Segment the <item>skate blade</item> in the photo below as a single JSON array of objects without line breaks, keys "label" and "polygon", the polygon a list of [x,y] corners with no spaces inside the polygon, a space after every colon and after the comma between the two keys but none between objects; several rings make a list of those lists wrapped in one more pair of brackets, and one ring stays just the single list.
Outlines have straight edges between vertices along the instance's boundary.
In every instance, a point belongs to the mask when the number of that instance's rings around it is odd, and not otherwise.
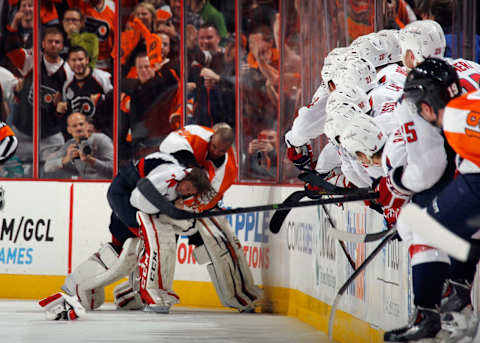
[{"label": "skate blade", "polygon": [[170,306],[152,305],[148,305],[144,307],[144,312],[153,312],[157,313],[168,314],[170,309]]}]

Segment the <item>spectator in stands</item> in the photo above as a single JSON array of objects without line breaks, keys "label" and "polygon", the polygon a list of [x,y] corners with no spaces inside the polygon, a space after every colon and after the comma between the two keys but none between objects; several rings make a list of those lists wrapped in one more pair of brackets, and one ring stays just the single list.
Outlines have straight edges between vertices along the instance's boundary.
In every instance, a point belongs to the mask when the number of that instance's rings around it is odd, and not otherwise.
[{"label": "spectator in stands", "polygon": [[252,138],[256,136],[256,131],[258,127],[274,127],[277,119],[279,63],[279,51],[274,48],[274,40],[272,31],[267,27],[261,27],[249,36],[249,45],[250,51],[247,56],[247,64],[242,68],[241,83],[241,90],[243,107],[242,124],[243,131],[242,134],[246,137]]},{"label": "spectator in stands", "polygon": [[17,6],[11,6],[9,15],[13,18],[7,25],[5,36],[5,49],[6,55],[2,59],[2,64],[13,73],[17,76],[25,77],[33,67],[33,55],[32,51],[33,43],[33,0],[20,0]]},{"label": "spectator in stands", "polygon": [[134,10],[133,15],[141,20],[148,30],[152,33],[154,32],[156,16],[156,11],[152,4],[151,4],[147,2],[141,2],[139,3],[138,3]]},{"label": "spectator in stands", "polygon": [[133,155],[127,156],[121,156],[121,159],[138,159],[156,150],[163,139],[169,132],[173,131],[173,127],[169,124],[169,116],[174,110],[176,106],[176,98],[178,87],[178,81],[174,74],[167,68],[162,68],[156,72],[152,67],[149,58],[145,52],[140,52],[135,59],[135,66],[139,77],[135,79],[126,79],[122,81],[122,91],[124,95],[122,110],[122,123],[120,126],[120,139],[124,140],[129,130],[131,133],[131,144],[133,151]]},{"label": "spectator in stands", "polygon": [[256,138],[251,140],[248,145],[248,159],[249,165],[247,178],[272,179],[276,179],[277,163],[277,154],[278,138],[277,131],[272,129],[262,129]]},{"label": "spectator in stands", "polygon": [[74,74],[73,79],[68,81],[64,84],[62,96],[62,101],[58,103],[56,108],[59,115],[63,115],[74,112],[80,112],[86,115],[89,119],[93,119],[96,127],[107,135],[112,136],[112,122],[113,124],[112,108],[106,108],[106,97],[113,89],[110,74],[96,68],[89,68],[89,57],[85,49],[79,46],[75,46],[70,49],[68,56],[68,63]]},{"label": "spectator in stands", "polygon": [[167,34],[170,38],[174,38],[177,36],[177,32],[173,23],[172,15],[170,12],[163,10],[160,9],[156,11],[156,16],[155,33],[163,33]]},{"label": "spectator in stands", "polygon": [[[383,10],[384,16],[384,29],[398,29],[402,28],[409,23],[417,19],[415,13],[408,3],[404,0],[384,0],[384,6]],[[372,32],[373,30],[369,31]]]},{"label": "spectator in stands", "polygon": [[0,120],[6,122],[8,117],[10,113],[10,106],[13,102],[15,89],[18,85],[19,81],[7,68],[0,67]]},{"label": "spectator in stands", "polygon": [[66,142],[62,148],[48,157],[44,167],[44,172],[57,177],[66,177],[88,179],[107,179],[112,177],[113,171],[113,144],[111,139],[107,136],[101,133],[93,133],[89,135],[87,128],[88,126],[87,120],[85,115],[78,112],[74,112],[67,117],[67,131],[73,137]]},{"label": "spectator in stands", "polygon": [[220,37],[214,25],[206,24],[201,26],[198,32],[198,44],[201,54],[193,61],[189,77],[196,83],[196,87],[194,91],[194,98],[195,102],[194,111],[194,122],[200,125],[211,127],[216,123],[221,122],[227,122],[230,126],[235,127],[235,85],[230,75],[225,74],[226,70],[234,71],[234,68],[226,66],[233,63],[225,61],[225,54],[219,46]]},{"label": "spectator in stands", "polygon": [[111,73],[113,64],[112,58],[115,30],[116,32],[115,15],[115,2],[111,0],[91,0],[87,1],[81,0],[66,0],[70,8],[79,8],[85,17],[85,25],[86,31],[96,34],[99,40],[99,53],[96,65],[95,67]]},{"label": "spectator in stands", "polygon": [[188,0],[187,3],[191,12],[198,14],[202,21],[200,25],[193,23],[196,27],[206,24],[214,26],[219,34],[220,38],[224,39],[228,37],[228,34],[223,14],[216,9],[210,2],[209,0]]},{"label": "spectator in stands", "polygon": [[[43,53],[39,70],[41,69],[40,86],[40,162],[42,166],[47,155],[61,147],[64,143],[64,138],[62,132],[65,127],[64,113],[56,113],[56,104],[60,101],[63,84],[74,77],[70,68],[60,56],[63,46],[63,34],[57,27],[50,27],[45,30],[41,44]],[[33,75],[31,71],[24,80],[17,85],[16,94],[20,104],[15,108],[12,125],[12,129],[15,133],[19,143],[16,155],[24,165],[26,176],[31,175],[31,165],[33,158],[33,143],[32,139],[33,131]]]},{"label": "spectator in stands", "polygon": [[162,46],[161,39],[154,33],[156,13],[154,8],[150,3],[142,2],[135,7],[133,19],[128,22],[125,30],[122,34],[121,40],[122,48],[122,54],[121,61],[123,69],[122,74],[128,77],[136,77],[134,69],[135,57],[140,52],[146,51],[152,65],[156,70],[160,69],[163,57],[161,52]]},{"label": "spectator in stands", "polygon": [[62,21],[62,26],[66,36],[64,49],[65,55],[66,55],[71,46],[81,46],[86,50],[90,59],[89,67],[94,68],[96,67],[96,62],[98,58],[99,50],[99,41],[97,36],[93,33],[85,32],[85,18],[79,8],[72,8],[65,11]]}]

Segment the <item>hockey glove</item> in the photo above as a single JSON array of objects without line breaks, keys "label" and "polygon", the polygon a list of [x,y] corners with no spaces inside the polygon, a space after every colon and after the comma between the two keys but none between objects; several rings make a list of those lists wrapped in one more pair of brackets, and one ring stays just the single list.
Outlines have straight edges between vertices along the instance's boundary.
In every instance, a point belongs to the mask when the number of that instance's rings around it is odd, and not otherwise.
[{"label": "hockey glove", "polygon": [[386,220],[389,227],[393,226],[396,222],[396,220],[402,206],[410,200],[410,195],[399,191],[395,188],[388,177],[383,177],[378,184],[375,191],[379,192],[379,198],[375,201],[382,207],[385,220]]},{"label": "hockey glove", "polygon": [[46,318],[49,320],[62,320],[67,321],[74,320],[80,317],[85,315],[85,311],[81,304],[73,297],[72,297],[60,292],[39,301],[40,306],[45,309],[46,313]]},{"label": "hockey glove", "polygon": [[312,148],[310,144],[306,144],[300,147],[296,147],[290,146],[287,150],[287,155],[288,157],[298,169],[303,170],[312,168],[312,161],[313,157]]}]

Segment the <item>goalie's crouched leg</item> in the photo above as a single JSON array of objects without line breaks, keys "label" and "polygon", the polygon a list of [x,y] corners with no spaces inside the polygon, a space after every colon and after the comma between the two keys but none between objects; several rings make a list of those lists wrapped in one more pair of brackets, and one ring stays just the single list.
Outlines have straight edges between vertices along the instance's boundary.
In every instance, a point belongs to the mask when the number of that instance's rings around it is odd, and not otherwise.
[{"label": "goalie's crouched leg", "polygon": [[61,289],[71,296],[77,296],[82,305],[88,310],[94,310],[103,304],[104,300],[104,286],[108,285],[124,277],[133,270],[137,263],[140,239],[136,238],[130,238],[126,240],[120,255],[110,244],[106,244],[101,247],[99,251],[95,253],[85,261],[75,268],[72,274],[67,276]]},{"label": "goalie's crouched leg", "polygon": [[201,264],[207,264],[207,269],[214,285],[221,302],[224,306],[238,309],[241,312],[253,312],[256,306],[263,296],[263,291],[254,284],[253,277],[249,268],[241,245],[238,239],[234,234],[226,218],[215,218],[199,219],[198,231],[203,241],[203,245],[197,246],[194,251],[194,256],[197,262]]},{"label": "goalie's crouched leg", "polygon": [[137,212],[137,219],[140,224],[140,233],[144,243],[144,250],[140,256],[138,274],[139,281],[138,286],[138,291],[142,301],[146,304],[145,310],[163,313],[168,313],[171,306],[175,304],[179,303],[179,296],[172,290],[176,259],[176,240],[175,236],[176,232],[187,232],[190,227],[195,224],[191,221],[180,221],[174,220],[162,215],[151,215],[140,212]]}]

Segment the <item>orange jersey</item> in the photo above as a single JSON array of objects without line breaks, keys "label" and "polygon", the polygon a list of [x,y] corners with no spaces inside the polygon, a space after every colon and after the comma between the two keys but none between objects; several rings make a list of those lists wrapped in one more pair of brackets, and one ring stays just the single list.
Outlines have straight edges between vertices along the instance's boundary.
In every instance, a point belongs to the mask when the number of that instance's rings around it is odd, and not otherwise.
[{"label": "orange jersey", "polygon": [[115,2],[111,0],[105,0],[103,8],[98,10],[92,7],[88,0],[68,0],[68,5],[71,7],[76,7],[80,9],[86,18],[86,31],[96,34],[99,40],[99,53],[97,61],[97,68],[108,70],[114,41],[115,21]]},{"label": "orange jersey", "polygon": [[188,125],[181,129],[170,133],[165,139],[160,146],[160,151],[166,153],[173,153],[182,150],[187,150],[193,153],[195,159],[200,166],[204,167],[208,174],[211,185],[217,193],[215,197],[207,203],[200,204],[198,208],[201,212],[212,208],[222,199],[224,193],[235,181],[237,173],[237,166],[233,146],[228,151],[224,162],[220,167],[216,167],[210,160],[207,160],[208,148],[209,143],[214,131],[210,128],[197,125]]},{"label": "orange jersey", "polygon": [[448,142],[450,145],[460,157],[462,159],[457,167],[461,173],[480,173],[480,91],[473,91],[450,101],[445,109],[443,121],[443,129]]}]

